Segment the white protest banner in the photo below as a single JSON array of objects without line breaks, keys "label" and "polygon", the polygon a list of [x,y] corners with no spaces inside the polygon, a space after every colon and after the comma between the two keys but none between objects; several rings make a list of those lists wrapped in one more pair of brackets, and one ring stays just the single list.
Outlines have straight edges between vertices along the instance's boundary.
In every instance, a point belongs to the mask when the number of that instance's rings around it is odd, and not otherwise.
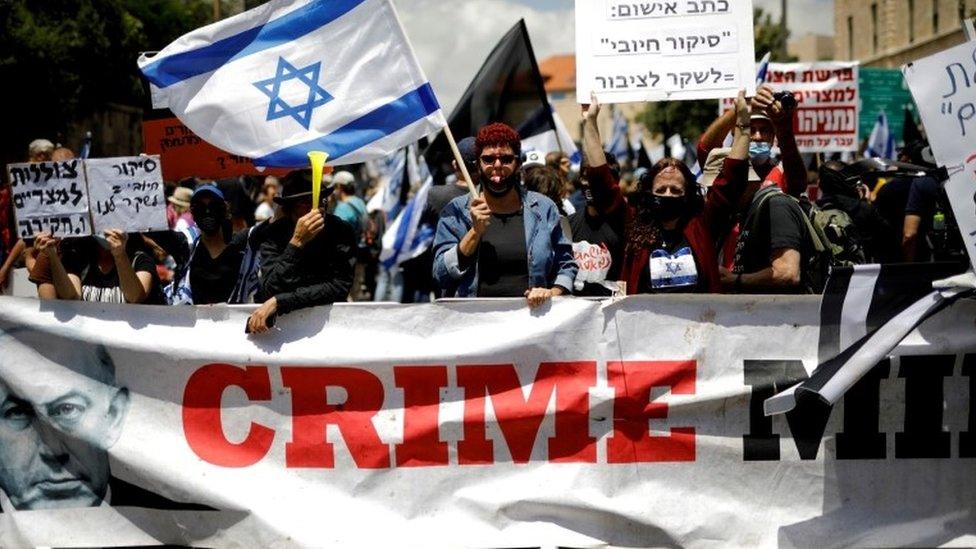
[{"label": "white protest banner", "polygon": [[[804,153],[857,151],[859,144],[859,105],[858,62],[823,61],[808,63],[769,63],[766,81],[776,92],[789,91],[795,96],[798,105],[794,131],[800,152]],[[733,107],[734,99],[727,97],[720,102],[720,112]]]},{"label": "white protest banner", "polygon": [[108,229],[119,229],[129,232],[141,232],[168,229],[165,210],[166,204],[160,157],[145,156],[90,159],[85,161],[85,165],[95,233],[101,233]]},{"label": "white protest banner", "polygon": [[948,169],[949,181],[944,185],[972,265],[976,268],[976,211],[974,205],[976,182],[976,80],[976,67],[973,60],[976,55],[976,43],[969,42],[904,66],[902,70],[914,98],[937,164]]},{"label": "white protest banner", "polygon": [[764,417],[762,400],[806,377],[817,364],[818,300],[807,296],[645,296],[604,303],[560,298],[544,310],[529,311],[522,300],[454,301],[420,305],[350,304],[299,311],[280,317],[277,329],[261,338],[242,333],[249,308],[137,306],[0,297],[0,547],[171,544],[222,547],[439,547],[862,546],[974,544],[976,425],[972,425],[976,303],[960,302],[925,322],[832,409],[800,409],[781,417]]},{"label": "white protest banner", "polygon": [[89,204],[81,160],[73,159],[61,162],[24,163],[7,165],[17,226],[17,233],[20,238],[31,238],[40,232],[49,232],[57,237],[88,236],[92,231],[89,215]]},{"label": "white protest banner", "polygon": [[603,103],[720,98],[732,95],[744,87],[751,95],[755,90],[754,38],[752,0],[683,0],[634,2],[629,0],[576,0],[577,100],[589,104],[591,92],[595,92]]}]

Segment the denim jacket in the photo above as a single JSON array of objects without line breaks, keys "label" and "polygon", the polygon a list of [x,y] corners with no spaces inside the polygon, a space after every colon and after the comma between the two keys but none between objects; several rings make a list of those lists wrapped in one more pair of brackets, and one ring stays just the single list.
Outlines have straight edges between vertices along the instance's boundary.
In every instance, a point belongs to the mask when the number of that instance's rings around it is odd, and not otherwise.
[{"label": "denim jacket", "polygon": [[[523,205],[529,281],[531,287],[550,288],[557,285],[571,292],[578,268],[574,259],[571,242],[561,229],[558,211],[554,203],[543,195],[518,187]],[[458,245],[472,226],[469,208],[471,197],[467,194],[451,201],[441,213],[433,246],[434,254],[433,275],[447,297],[476,297],[478,288],[477,259],[463,272],[460,267]]]}]

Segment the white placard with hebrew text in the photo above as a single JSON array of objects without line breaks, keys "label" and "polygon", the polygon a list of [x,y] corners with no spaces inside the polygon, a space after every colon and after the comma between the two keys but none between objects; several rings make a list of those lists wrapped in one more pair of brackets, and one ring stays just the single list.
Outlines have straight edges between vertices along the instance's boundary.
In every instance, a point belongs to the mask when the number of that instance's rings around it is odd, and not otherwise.
[{"label": "white placard with hebrew text", "polygon": [[588,104],[592,91],[605,103],[722,98],[733,95],[743,87],[751,94],[755,91],[754,35],[751,0],[670,0],[664,1],[576,0],[577,100]]},{"label": "white placard with hebrew text", "polygon": [[919,110],[937,164],[948,169],[949,177],[945,189],[949,199],[972,265],[976,268],[976,185],[976,79],[976,43],[969,42],[904,66],[902,70]]},{"label": "white placard with hebrew text", "polygon": [[86,166],[94,230],[100,233],[108,229],[121,229],[127,232],[140,232],[168,229],[165,210],[164,184],[163,184],[160,156],[115,157],[86,160]]},{"label": "white placard with hebrew text", "polygon": [[86,236],[91,234],[92,226],[88,210],[89,206],[84,174],[81,160],[73,159],[68,161],[12,164],[7,168],[11,189],[11,195],[17,224],[16,229],[18,238],[30,239],[39,233],[46,232],[58,237]]}]

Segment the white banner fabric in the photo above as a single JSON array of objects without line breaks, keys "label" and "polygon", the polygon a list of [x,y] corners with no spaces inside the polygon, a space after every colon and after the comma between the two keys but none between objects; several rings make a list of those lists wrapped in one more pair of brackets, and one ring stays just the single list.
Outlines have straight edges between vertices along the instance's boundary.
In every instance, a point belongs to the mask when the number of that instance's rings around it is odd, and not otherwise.
[{"label": "white banner fabric", "polygon": [[338,305],[286,314],[265,338],[243,334],[248,308],[131,306],[0,297],[0,547],[173,544],[205,546],[348,547],[456,547],[847,546],[973,544],[976,540],[973,398],[976,303],[961,302],[927,321],[832,410],[799,410],[775,419],[762,416],[763,399],[807,376],[817,364],[818,300],[810,297],[653,296],[607,302],[561,299],[541,311],[529,311],[522,300],[448,301],[422,305]]}]

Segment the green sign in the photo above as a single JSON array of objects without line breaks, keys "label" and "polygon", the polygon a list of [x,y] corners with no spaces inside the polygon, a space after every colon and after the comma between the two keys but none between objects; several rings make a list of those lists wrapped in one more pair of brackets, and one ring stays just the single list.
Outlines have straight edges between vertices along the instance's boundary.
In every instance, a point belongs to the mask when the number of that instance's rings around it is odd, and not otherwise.
[{"label": "green sign", "polygon": [[888,123],[896,143],[901,144],[904,124],[904,108],[908,107],[918,121],[917,109],[900,69],[892,69],[859,67],[859,94],[860,98],[859,121],[859,132],[861,141],[869,138],[879,115],[884,112],[888,119]]}]

